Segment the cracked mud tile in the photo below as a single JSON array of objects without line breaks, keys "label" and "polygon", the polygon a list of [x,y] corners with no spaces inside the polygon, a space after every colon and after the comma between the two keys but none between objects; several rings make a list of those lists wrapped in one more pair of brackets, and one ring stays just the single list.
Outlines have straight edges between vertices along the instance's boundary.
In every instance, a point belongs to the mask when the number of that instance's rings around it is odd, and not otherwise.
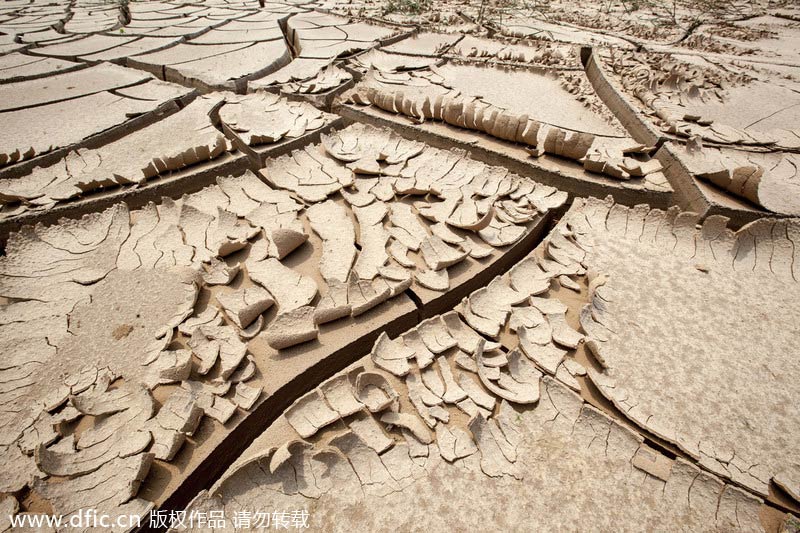
[{"label": "cracked mud tile", "polygon": [[[353,211],[359,226],[359,244],[361,248],[352,270],[361,280],[371,280],[380,274],[387,277],[382,271],[382,267],[390,260],[386,248],[390,236],[383,225],[383,221],[389,212],[387,206],[381,202],[377,202],[365,207],[354,207]],[[401,266],[410,266],[406,264]]]},{"label": "cracked mud tile", "polygon": [[274,94],[263,92],[241,96],[237,95],[226,96],[226,102],[219,111],[220,121],[240,138],[245,146],[255,146],[276,143],[285,138],[297,138],[309,131],[319,129],[331,120],[331,116],[319,111],[308,103],[290,102]]},{"label": "cracked mud tile", "polygon": [[322,255],[319,268],[322,277],[328,282],[336,282],[343,283],[348,280],[350,271],[356,256],[355,239],[355,230],[352,220],[344,207],[331,200],[322,203],[314,204],[305,211],[313,230],[322,238]]},{"label": "cracked mud tile", "polygon": [[287,37],[298,52],[300,58],[321,58],[328,59],[350,52],[354,52],[372,48],[378,44],[378,40],[390,37],[397,33],[397,29],[361,22],[350,22],[347,18],[325,13],[313,12],[306,12],[290,18],[287,22],[288,28]]},{"label": "cracked mud tile", "polygon": [[311,278],[304,276],[285,266],[273,257],[258,261],[247,261],[246,266],[251,279],[266,289],[274,298],[279,308],[279,313],[288,312],[309,304],[312,302],[317,293],[317,285]]},{"label": "cracked mud tile", "polygon": [[[180,209],[187,197],[177,203],[168,199],[131,213],[122,204],[79,220],[63,220],[49,227],[41,225],[11,237],[7,250],[14,255],[0,261],[0,283],[3,293],[15,297],[23,322],[1,321],[0,330],[4,343],[25,341],[30,350],[17,350],[11,367],[0,372],[16,386],[3,394],[2,403],[14,402],[23,408],[7,413],[0,422],[9,444],[2,451],[10,478],[6,484],[14,491],[34,483],[34,472],[70,477],[70,483],[90,487],[110,464],[141,455],[166,461],[172,460],[196,428],[203,414],[225,423],[239,407],[249,410],[258,398],[261,388],[240,383],[254,375],[255,367],[246,357],[247,349],[232,326],[222,325],[220,314],[212,307],[194,314],[203,271],[199,262],[192,263],[193,248],[185,244],[178,226]],[[152,503],[137,499],[128,505],[125,499],[107,507],[146,512]],[[168,349],[176,329],[189,337],[188,349]],[[149,390],[178,381],[183,388],[160,393],[156,404]],[[209,226],[222,224],[235,239],[234,219],[209,221]],[[98,417],[93,424],[74,435],[72,426],[89,417]],[[123,482],[135,496],[141,478]],[[27,372],[38,365],[47,365],[54,372]],[[235,382],[234,402],[222,397]],[[213,387],[202,375],[215,367]],[[226,246],[213,246],[219,254],[226,253]],[[162,235],[174,235],[177,239],[161,240]],[[50,305],[47,294],[59,296]]]},{"label": "cracked mud tile", "polygon": [[345,417],[354,414],[362,409],[363,405],[359,399],[355,396],[353,387],[347,375],[338,375],[324,382],[320,385],[320,389],[324,396],[327,403],[338,413],[340,417]]},{"label": "cracked mud tile", "polygon": [[357,399],[365,405],[370,412],[376,413],[388,408],[397,402],[398,395],[385,376],[376,372],[360,372],[356,378],[354,389]]},{"label": "cracked mud tile", "polygon": [[121,459],[117,459],[108,463],[92,474],[56,483],[51,481],[37,480],[35,487],[51,504],[54,511],[66,517],[78,512],[88,506],[98,510],[98,514],[105,513],[111,516],[129,515],[143,517],[153,507],[152,503],[135,496],[151,465],[153,458],[151,454],[144,453]]},{"label": "cracked mud tile", "polygon": [[217,295],[217,300],[220,304],[227,315],[240,329],[245,329],[257,318],[274,304],[272,296],[265,290],[260,287],[256,286],[238,290],[231,293],[225,293]]},{"label": "cracked mud tile", "polygon": [[414,352],[396,339],[392,341],[384,331],[378,338],[371,352],[371,356],[375,364],[395,375],[401,377],[409,373],[410,367],[407,360],[414,356]]},{"label": "cracked mud tile", "polygon": [[323,201],[329,196],[340,190],[345,186],[352,184],[352,172],[338,165],[331,159],[317,146],[310,146],[302,150],[295,151],[290,154],[284,155],[267,162],[267,166],[259,172],[272,186],[294,192],[305,202],[315,203]]},{"label": "cracked mud tile", "polygon": [[[94,149],[80,149],[69,153],[61,160],[49,166],[35,168],[29,173],[15,179],[0,179],[0,198],[5,203],[19,202],[46,207],[51,204],[70,200],[80,195],[111,186],[139,184],[169,171],[179,170],[197,163],[217,158],[229,149],[229,144],[224,135],[213,127],[208,114],[223,101],[220,97],[204,96],[197,98],[185,108],[154,124],[125,136],[120,139]],[[163,141],[166,137],[173,141],[165,148]],[[176,137],[175,131],[182,133]]]},{"label": "cracked mud tile", "polygon": [[[33,158],[39,155],[45,155],[57,149],[66,149],[102,135],[106,131],[125,131],[127,122],[134,116],[157,112],[158,106],[173,107],[177,105],[169,99],[162,101],[147,101],[117,96],[109,92],[99,92],[71,100],[41,105],[34,107],[0,113],[5,121],[18,133],[13,137],[6,133],[0,138],[0,165],[8,165]],[[52,124],[55,117],[60,121],[73,121],[73,127],[66,129],[53,129]],[[98,108],[108,109],[106,113],[92,120],[84,118]],[[178,94],[174,97],[175,101],[182,95]]]},{"label": "cracked mud tile", "polygon": [[[792,413],[781,408],[792,396],[792,385],[779,376],[794,375],[793,365],[780,355],[791,344],[793,307],[787,302],[796,291],[796,282],[788,269],[778,266],[790,260],[786,238],[794,220],[774,235],[771,228],[779,221],[761,220],[734,233],[720,233],[719,220],[711,219],[702,228],[683,232],[680,215],[646,216],[642,235],[627,235],[623,226],[613,223],[612,204],[595,201],[580,202],[566,221],[581,229],[578,240],[589,243],[586,265],[605,276],[594,280],[592,302],[581,311],[581,326],[587,334],[587,347],[600,356],[603,372],[588,371],[590,379],[629,419],[676,445],[706,468],[765,496],[772,477],[792,476],[794,462],[781,445],[791,435]],[[676,380],[671,387],[691,400],[689,410],[671,400],[669,396],[647,390],[643,382]],[[643,371],[643,361],[635,362],[633,354],[645,352],[659,362],[657,373]],[[764,319],[756,321],[735,319],[742,304]],[[703,367],[681,355],[685,349],[703,357]],[[714,250],[704,254],[704,270],[695,267],[697,250]],[[706,391],[724,381],[723,394],[709,396]],[[655,306],[655,298],[668,293],[669,306]],[[648,220],[660,220],[656,233],[648,230]],[[646,281],[645,270],[656,269],[660,274]],[[764,439],[760,428],[770,427],[770,438]],[[689,323],[686,312],[703,319]],[[633,335],[629,329],[634,323],[638,334]],[[754,354],[752,359],[742,359],[744,353]],[[608,219],[607,224],[590,222],[601,219]],[[638,297],[631,292],[634,283],[637,287]],[[697,245],[684,246],[685,240]],[[690,381],[677,375],[692,376]]]},{"label": "cracked mud tile", "polygon": [[[541,401],[525,409],[503,400],[496,414],[475,414],[469,424],[469,430],[449,422],[439,422],[431,432],[414,414],[404,412],[405,403],[379,415],[383,423],[404,425],[403,418],[411,416],[418,431],[402,430],[406,443],[397,443],[380,453],[376,453],[390,442],[379,437],[372,448],[368,442],[374,439],[377,416],[362,412],[359,418],[370,429],[359,436],[350,431],[331,430],[331,438],[303,449],[303,453],[330,454],[328,446],[336,447],[344,456],[358,477],[354,488],[346,467],[341,469],[341,486],[334,485],[321,493],[300,494],[292,483],[282,485],[253,472],[247,463],[228,471],[221,482],[187,508],[238,509],[267,501],[301,506],[314,497],[317,510],[328,516],[337,516],[349,527],[365,525],[382,528],[397,521],[383,512],[379,504],[388,498],[409,506],[441,501],[446,511],[425,518],[426,527],[449,528],[455,521],[465,526],[482,515],[479,502],[504,501],[506,513],[550,526],[585,524],[585,506],[601,503],[603,512],[593,513],[592,521],[606,528],[625,522],[632,528],[681,521],[702,530],[759,530],[759,501],[680,459],[657,477],[650,477],[638,466],[652,468],[639,461],[642,438],[591,407],[561,384],[545,376],[535,384],[542,387]],[[448,486],[448,493],[471,504],[457,506],[441,496],[441,486]],[[340,460],[336,454],[329,456],[328,471],[332,474]],[[439,454],[430,454],[424,443],[430,438]],[[566,505],[552,508],[553,499],[567,501]],[[350,505],[358,505],[364,514],[353,514]],[[654,452],[659,463],[672,461]],[[505,518],[493,517],[492,524],[500,524]],[[534,485],[538,491],[521,490]],[[530,515],[532,507],[542,512]],[[346,371],[336,377],[345,380]]]},{"label": "cracked mud tile", "polygon": [[285,417],[302,438],[307,438],[313,436],[318,430],[329,424],[339,419],[339,414],[332,410],[327,404],[320,393],[315,390],[297,400],[291,407],[286,410]]},{"label": "cracked mud tile", "polygon": [[383,453],[394,445],[394,440],[385,433],[380,423],[369,413],[363,411],[348,419],[347,424],[350,429],[364,444],[379,454]]}]

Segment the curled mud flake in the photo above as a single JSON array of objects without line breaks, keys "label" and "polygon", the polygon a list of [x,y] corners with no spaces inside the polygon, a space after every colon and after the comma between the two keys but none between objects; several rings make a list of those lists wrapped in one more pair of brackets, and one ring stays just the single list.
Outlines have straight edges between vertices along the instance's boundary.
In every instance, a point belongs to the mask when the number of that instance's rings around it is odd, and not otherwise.
[{"label": "curled mud flake", "polygon": [[310,129],[324,114],[306,102],[291,102],[274,94],[266,92],[257,92],[245,95],[233,95],[226,97],[226,102],[219,112],[222,123],[235,133],[247,146],[254,146],[279,142],[285,137],[298,137]]},{"label": "curled mud flake", "polygon": [[240,408],[246,410],[250,410],[257,401],[261,395],[262,391],[261,387],[252,387],[241,382],[238,382],[234,387],[234,393],[233,402]]},{"label": "curled mud flake", "polygon": [[[459,349],[470,354],[474,354],[478,344],[482,337],[474,330],[462,321],[458,313],[453,310],[442,315],[441,318],[451,336],[455,339]],[[485,344],[485,350],[489,351],[499,347],[499,343],[489,342],[484,340]]]},{"label": "curled mud flake", "polygon": [[382,414],[380,420],[384,423],[391,426],[397,426],[405,429],[412,433],[415,438],[420,442],[424,444],[431,444],[434,439],[433,435],[425,424],[417,417],[411,414],[403,413],[386,412]]},{"label": "curled mud flake", "polygon": [[390,281],[397,282],[404,282],[411,279],[411,273],[406,269],[399,267],[392,263],[392,264],[386,266],[382,266],[377,269],[378,274],[382,277]]},{"label": "curled mud flake", "polygon": [[535,403],[539,400],[539,380],[542,375],[515,349],[508,354],[508,364],[509,374],[500,372],[496,385],[491,378],[491,367],[485,365],[483,354],[483,345],[481,344],[475,355],[478,372],[481,382],[487,390],[500,397],[514,403],[526,404]]},{"label": "curled mud flake", "polygon": [[382,427],[370,413],[364,412],[360,412],[346,420],[348,427],[369,447],[379,454],[383,453],[394,445],[394,441],[385,433]]},{"label": "curled mud flake", "polygon": [[464,260],[468,254],[458,250],[447,244],[440,238],[432,234],[423,240],[420,246],[423,257],[428,267],[435,271],[441,270],[458,263]]},{"label": "curled mud flake", "polygon": [[552,329],[552,338],[555,343],[568,348],[575,349],[584,337],[579,333],[573,329],[567,324],[565,314],[561,313],[551,313],[546,315],[548,321]]},{"label": "curled mud flake", "polygon": [[141,484],[149,472],[153,457],[151,453],[142,453],[112,460],[90,474],[71,479],[58,481],[50,480],[36,480],[33,488],[49,502],[53,510],[66,518],[87,508],[96,509],[99,515],[107,514],[112,517],[126,515],[144,517],[154,505],[150,502],[135,497]]},{"label": "curled mud flake", "polygon": [[408,455],[413,459],[429,457],[429,446],[422,443],[408,430],[401,428],[401,432],[408,447]]},{"label": "curled mud flake", "polygon": [[583,248],[569,238],[561,231],[556,230],[551,233],[546,244],[545,249],[546,255],[563,265],[568,266],[574,263],[583,263],[585,256],[585,252]]},{"label": "curled mud flake", "polygon": [[424,344],[435,354],[440,354],[454,347],[458,344],[456,339],[450,333],[445,323],[442,318],[437,316],[421,322],[417,328]]},{"label": "curled mud flake", "polygon": [[235,252],[245,248],[251,239],[258,234],[258,229],[253,227],[247,222],[239,219],[235,214],[219,207],[217,216],[214,221],[210,224],[206,238],[208,248],[214,254],[219,257],[225,257]]},{"label": "curled mud flake", "polygon": [[413,369],[406,377],[406,384],[410,391],[409,395],[413,392],[424,405],[430,407],[441,405],[443,401],[440,395],[436,391],[443,393],[443,388],[434,386],[437,391],[433,390],[423,381],[422,372],[415,369]]},{"label": "curled mud flake", "polygon": [[335,437],[330,442],[331,446],[341,451],[347,458],[365,490],[373,491],[380,496],[386,495],[398,489],[395,481],[382,462],[380,457],[375,450],[367,445],[351,430],[345,433]]},{"label": "curled mud flake", "polygon": [[581,392],[581,387],[579,382],[576,378],[576,375],[570,372],[564,364],[567,360],[564,360],[558,367],[555,373],[555,378],[562,383],[571,389],[576,392]]},{"label": "curled mud flake", "polygon": [[446,269],[436,270],[419,270],[414,272],[414,279],[422,286],[429,289],[440,292],[446,292],[449,288],[449,275]]},{"label": "curled mud flake", "polygon": [[800,501],[800,474],[796,468],[794,471],[787,469],[776,474],[772,479],[775,483],[789,494],[796,501]]},{"label": "curled mud flake", "polygon": [[478,235],[488,244],[495,247],[500,247],[509,246],[520,240],[525,234],[527,230],[524,226],[520,226],[501,221],[494,216],[488,226],[478,231]]},{"label": "curled mud flake", "polygon": [[308,235],[302,230],[292,227],[279,227],[271,229],[268,233],[269,241],[269,255],[278,259],[282,259],[288,255],[307,241]]},{"label": "curled mud flake", "polygon": [[466,298],[456,306],[455,310],[459,315],[472,329],[481,334],[496,340],[499,336],[502,323],[496,320],[485,318],[473,312],[472,310],[470,298]]},{"label": "curled mud flake", "polygon": [[[556,347],[548,337],[546,340],[535,337],[531,332],[537,330],[532,330],[528,328],[522,328],[517,331],[520,342],[520,347],[525,355],[533,361],[540,367],[552,375],[556,373],[558,366],[562,361],[568,351]],[[541,340],[545,340],[545,342],[538,342]]]},{"label": "curled mud flake", "polygon": [[451,230],[444,224],[440,222],[438,222],[430,227],[434,236],[440,239],[445,243],[452,245],[460,245],[466,242],[466,239],[457,234]]},{"label": "curled mud flake", "polygon": [[200,327],[195,327],[190,338],[187,342],[197,360],[196,371],[201,375],[207,374],[215,364],[219,356],[220,350],[220,343],[206,336]]},{"label": "curled mud flake", "polygon": [[593,313],[594,308],[592,304],[587,304],[581,309],[580,316],[580,321],[581,327],[587,335],[588,337],[597,342],[605,342],[609,340],[609,330],[594,318]]},{"label": "curled mud flake", "polygon": [[375,413],[380,412],[396,404],[398,399],[398,395],[385,376],[376,372],[362,372],[357,375],[354,387],[355,395],[358,400],[366,406],[369,411]]},{"label": "curled mud flake", "polygon": [[423,341],[418,328],[415,328],[408,331],[401,336],[404,345],[413,350],[416,362],[419,369],[424,369],[432,364],[434,360],[434,353],[427,347]]},{"label": "curled mud flake", "polygon": [[206,271],[203,275],[203,281],[209,285],[228,285],[238,274],[240,270],[240,264],[237,263],[230,267],[226,262],[216,258],[212,258],[208,266],[205,267]]},{"label": "curled mud flake", "polygon": [[266,289],[274,297],[279,309],[279,313],[284,313],[310,304],[317,294],[317,285],[311,278],[304,276],[285,266],[273,257],[260,261],[247,261],[246,266],[251,279]]},{"label": "curled mud flake", "polygon": [[201,333],[207,338],[217,343],[219,347],[220,375],[222,379],[226,379],[235,371],[247,354],[247,345],[240,340],[238,335],[234,328],[227,325],[217,326],[206,325],[200,327]]},{"label": "curled mud flake", "polygon": [[[462,192],[458,189],[449,189],[442,192],[440,196],[443,201],[439,202],[431,203],[419,201],[414,203],[414,206],[423,218],[424,217],[436,223],[430,227],[434,234],[438,234],[444,241],[455,244],[464,240],[445,225],[446,220],[453,212],[460,203],[462,196]],[[423,194],[428,191],[419,191]]]},{"label": "curled mud flake", "polygon": [[388,230],[391,235],[405,247],[415,251],[419,250],[420,246],[429,235],[422,223],[412,209],[412,207],[402,203],[398,202],[391,204],[390,209],[391,213],[389,218],[392,225]]},{"label": "curled mud flake", "polygon": [[445,393],[442,395],[442,399],[447,403],[456,404],[467,397],[467,393],[456,383],[449,363],[447,357],[439,356],[437,361],[446,389]]},{"label": "curled mud flake", "polygon": [[567,275],[561,275],[556,278],[559,284],[563,287],[578,293],[580,293],[581,288],[580,284]]},{"label": "curled mud flake", "polygon": [[127,409],[131,403],[136,401],[136,397],[140,390],[123,387],[109,390],[110,385],[116,380],[114,375],[107,371],[101,373],[89,389],[70,397],[70,403],[82,414],[97,416],[113,414]]},{"label": "curled mud flake", "polygon": [[420,375],[423,385],[433,393],[437,398],[442,398],[445,392],[445,385],[434,365],[430,365],[427,367],[420,370]]},{"label": "curled mud flake", "polygon": [[153,419],[146,426],[147,430],[151,432],[153,440],[150,450],[156,459],[168,461],[172,460],[185,441],[186,436],[192,435],[200,423],[203,411],[195,402],[191,395],[183,390],[179,389],[170,396]]},{"label": "curled mud flake", "polygon": [[475,404],[489,411],[493,411],[496,402],[495,397],[485,392],[485,391],[474,379],[467,375],[463,374],[459,378],[459,383],[461,387]]},{"label": "curled mud flake", "polygon": [[230,319],[241,329],[245,329],[265,311],[271,307],[274,303],[272,296],[265,290],[258,286],[254,286],[241,289],[228,293],[221,293],[216,296],[217,300]]},{"label": "curled mud flake", "polygon": [[180,349],[178,350],[168,350],[160,352],[158,358],[147,366],[151,372],[143,378],[143,383],[150,388],[154,388],[158,385],[173,383],[182,381],[189,378],[192,368],[192,350]]},{"label": "curled mud flake", "polygon": [[[508,325],[510,330],[515,332],[521,329],[526,328],[533,330],[528,332],[529,339],[540,344],[543,344],[549,341],[551,337],[551,328],[542,313],[534,307],[529,306],[527,307],[513,307]],[[537,329],[539,326],[543,326],[541,330]]]},{"label": "curled mud flake", "polygon": [[224,424],[232,417],[236,410],[236,404],[225,398],[220,397],[229,391],[231,384],[227,382],[220,386],[212,386],[201,382],[193,381],[184,381],[181,385],[183,389],[190,393],[197,406],[203,410],[204,414],[223,424]]},{"label": "curled mud flake", "polygon": [[501,477],[507,475],[520,479],[522,475],[518,466],[514,464],[516,457],[512,460],[507,457],[514,448],[505,438],[494,420],[487,420],[483,415],[479,414],[469,421],[469,429],[474,438],[481,455],[481,468],[484,473],[492,477]]},{"label": "curled mud flake", "polygon": [[[383,225],[383,221],[389,211],[384,203],[375,203],[368,207],[354,208],[353,211],[359,224],[359,242],[361,250],[352,269],[361,280],[372,279],[381,273],[389,259],[386,247],[390,237]],[[404,279],[410,275],[406,270]],[[392,277],[381,274],[392,279],[397,279],[397,277]]]},{"label": "curled mud flake", "polygon": [[499,369],[508,365],[509,359],[505,352],[497,350],[491,352],[484,349],[483,356],[483,365],[489,369]]},{"label": "curled mud flake", "polygon": [[414,352],[397,340],[391,340],[384,331],[377,340],[371,352],[371,356],[374,363],[378,366],[396,375],[401,377],[409,373],[410,368],[407,360],[415,356]]},{"label": "curled mud flake", "polygon": [[324,396],[327,403],[343,418],[362,410],[364,406],[356,397],[354,393],[353,387],[347,375],[340,374],[324,382],[320,385],[320,389]]},{"label": "curled mud flake", "polygon": [[314,94],[327,92],[335,88],[352,79],[352,75],[347,70],[336,67],[334,63],[330,63],[315,76],[309,79],[286,84],[282,86],[282,90],[288,92],[304,94]]},{"label": "curled mud flake", "polygon": [[399,240],[393,239],[388,247],[388,251],[391,256],[397,263],[406,268],[415,268],[416,265],[413,260],[409,259],[407,255],[409,248]]},{"label": "curled mud flake", "polygon": [[140,430],[154,414],[156,409],[155,401],[149,391],[143,385],[131,385],[125,384],[120,388],[130,393],[118,398],[118,406],[124,407],[112,414],[98,417],[94,425],[84,430],[75,442],[77,451],[94,447],[96,451],[102,449],[95,447],[102,444],[112,447],[112,442],[123,434],[122,430],[126,428],[136,431]]},{"label": "curled mud flake", "polygon": [[[496,293],[489,290],[489,288],[482,288],[472,293],[468,298],[469,304],[469,311],[471,314],[481,318],[492,324],[491,331],[497,331],[492,337],[496,337],[499,332],[505,324],[511,311],[511,306],[506,304],[502,298],[498,298]],[[464,316],[465,320],[470,323],[468,316]]]},{"label": "curled mud flake", "polygon": [[325,401],[322,395],[318,390],[314,390],[299,399],[291,406],[286,410],[285,415],[286,419],[298,433],[301,437],[306,438],[313,436],[317,431],[339,419],[338,413],[331,409]]},{"label": "curled mud flake", "polygon": [[348,301],[351,307],[351,315],[355,317],[362,314],[390,298],[393,294],[393,286],[389,285],[386,280],[379,278],[372,280],[357,280],[356,276],[351,274],[348,286]]},{"label": "curled mud flake", "polygon": [[492,256],[495,252],[491,247],[483,246],[476,243],[470,238],[466,238],[457,245],[473,259],[483,259]]},{"label": "curled mud flake", "polygon": [[347,165],[357,173],[378,174],[380,170],[379,161],[390,165],[402,163],[418,155],[425,149],[425,145],[421,142],[406,140],[390,130],[363,124],[358,124],[354,126],[332,134],[322,136],[322,143],[327,153],[341,161],[351,163]]},{"label": "curled mud flake", "polygon": [[440,423],[436,428],[436,444],[442,457],[447,461],[452,463],[454,461],[471,455],[479,450],[473,441],[471,435],[459,427],[450,427]]},{"label": "curled mud flake", "polygon": [[460,350],[455,357],[455,362],[458,367],[459,368],[473,373],[477,373],[477,366],[472,356]]},{"label": "curled mud flake", "polygon": [[277,158],[268,163],[267,167],[259,172],[267,181],[272,186],[293,192],[304,201],[313,203],[325,201],[328,196],[341,190],[342,186],[349,186],[352,182],[351,171],[340,166],[323,154],[315,147],[307,147],[303,150],[299,150]]},{"label": "curled mud flake", "polygon": [[668,481],[671,475],[673,461],[642,443],[630,463],[635,467],[647,473],[664,481]]},{"label": "curled mud flake", "polygon": [[327,281],[344,282],[348,280],[349,273],[356,256],[355,239],[355,230],[352,220],[344,208],[331,200],[322,203],[314,204],[306,210],[311,226],[322,239],[322,255],[319,266],[322,277]]},{"label": "curled mud flake", "polygon": [[[305,441],[297,439],[292,439],[279,446],[269,458],[268,470],[272,477],[271,481],[278,482],[286,495],[299,493],[307,497],[315,498],[319,496],[319,492],[314,483],[308,478],[314,475],[307,470],[308,465],[307,461],[312,445]],[[262,471],[267,469],[267,464],[261,465]]]},{"label": "curled mud flake", "polygon": [[478,232],[483,230],[489,226],[494,216],[494,211],[492,207],[482,213],[479,209],[477,203],[470,197],[465,196],[450,216],[447,217],[446,223],[451,226],[465,230]]},{"label": "curled mud flake", "polygon": [[503,277],[496,277],[488,284],[487,289],[488,294],[491,300],[495,302],[497,307],[511,312],[512,306],[520,304],[526,301],[529,297],[526,293],[517,291],[510,286],[507,279]]},{"label": "curled mud flake", "polygon": [[349,303],[348,298],[348,285],[344,283],[334,282],[328,283],[328,292],[321,297],[316,307],[314,319],[316,324],[322,324],[340,319],[351,315],[352,311],[352,307]]},{"label": "curled mud flake", "polygon": [[117,458],[125,458],[142,452],[150,445],[152,437],[148,431],[134,431],[134,432],[108,439],[74,453],[66,453],[54,452],[41,445],[35,451],[34,457],[37,465],[42,472],[57,476],[73,476],[91,473]]},{"label": "curled mud flake", "polygon": [[243,329],[238,332],[240,337],[244,340],[248,340],[254,338],[262,331],[265,321],[263,315],[259,315],[257,319],[251,323],[248,327]]},{"label": "curled mud flake", "polygon": [[10,445],[0,446],[0,458],[4,467],[5,474],[0,479],[0,490],[7,493],[15,492],[23,489],[34,482],[34,480],[40,473],[34,460],[31,456],[24,454],[15,443],[11,443]]},{"label": "curled mud flake", "polygon": [[266,340],[269,345],[276,349],[282,349],[316,339],[319,335],[319,331],[315,322],[315,308],[311,306],[304,306],[283,312],[280,312],[276,318],[268,327],[266,333]]}]

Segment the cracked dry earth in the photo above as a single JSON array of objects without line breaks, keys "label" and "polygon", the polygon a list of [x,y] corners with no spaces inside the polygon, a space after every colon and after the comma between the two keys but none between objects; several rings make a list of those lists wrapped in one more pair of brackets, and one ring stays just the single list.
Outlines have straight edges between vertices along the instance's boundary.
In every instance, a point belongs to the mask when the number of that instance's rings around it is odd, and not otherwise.
[{"label": "cracked dry earth", "polygon": [[[641,530],[794,532],[800,530],[800,363],[797,358],[800,335],[800,8],[791,0],[598,2],[318,0],[72,1],[4,0],[0,6],[0,414],[0,531],[13,530],[10,518],[44,514],[71,517],[88,508],[109,516],[133,515],[146,531],[249,530],[244,515],[305,512],[314,531]],[[170,524],[169,513],[182,511],[187,520]],[[52,531],[100,530],[86,524]]]}]

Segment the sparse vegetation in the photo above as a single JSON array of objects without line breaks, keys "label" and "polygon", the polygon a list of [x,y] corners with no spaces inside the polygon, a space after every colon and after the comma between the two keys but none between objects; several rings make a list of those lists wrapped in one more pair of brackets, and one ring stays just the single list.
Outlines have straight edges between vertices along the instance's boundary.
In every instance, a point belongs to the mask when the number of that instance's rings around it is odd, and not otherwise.
[{"label": "sparse vegetation", "polygon": [[419,14],[432,10],[432,0],[389,0],[384,9],[384,14],[396,13],[411,14]]}]

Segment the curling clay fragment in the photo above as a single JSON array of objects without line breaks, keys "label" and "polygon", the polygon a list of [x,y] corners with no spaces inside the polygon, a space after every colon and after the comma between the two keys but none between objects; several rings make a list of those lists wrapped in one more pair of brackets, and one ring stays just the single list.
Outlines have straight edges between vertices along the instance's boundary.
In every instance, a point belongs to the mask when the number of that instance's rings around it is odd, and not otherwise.
[{"label": "curling clay fragment", "polygon": [[382,374],[375,372],[362,372],[357,375],[354,387],[356,398],[362,403],[373,413],[380,412],[390,407],[397,401],[398,395],[386,378]]},{"label": "curling clay fragment", "polygon": [[290,424],[298,433],[301,437],[306,438],[313,436],[318,430],[331,423],[339,419],[339,415],[329,407],[318,390],[315,390],[298,399],[291,407],[286,410],[285,415]]},{"label": "curling clay fragment", "polygon": [[271,347],[279,350],[316,339],[319,333],[314,319],[315,315],[315,308],[312,306],[302,306],[286,312],[280,312],[276,318],[268,327],[265,334],[267,342]]},{"label": "curling clay fragment", "polygon": [[391,340],[384,331],[378,338],[371,352],[372,358],[376,365],[388,371],[397,376],[401,377],[407,374],[410,368],[407,360],[414,356],[414,352],[397,340]]},{"label": "curling clay fragment", "polygon": [[259,286],[252,287],[241,289],[231,293],[222,293],[217,296],[217,300],[220,304],[228,316],[240,329],[245,329],[257,318],[274,304],[274,300],[268,292]]}]

